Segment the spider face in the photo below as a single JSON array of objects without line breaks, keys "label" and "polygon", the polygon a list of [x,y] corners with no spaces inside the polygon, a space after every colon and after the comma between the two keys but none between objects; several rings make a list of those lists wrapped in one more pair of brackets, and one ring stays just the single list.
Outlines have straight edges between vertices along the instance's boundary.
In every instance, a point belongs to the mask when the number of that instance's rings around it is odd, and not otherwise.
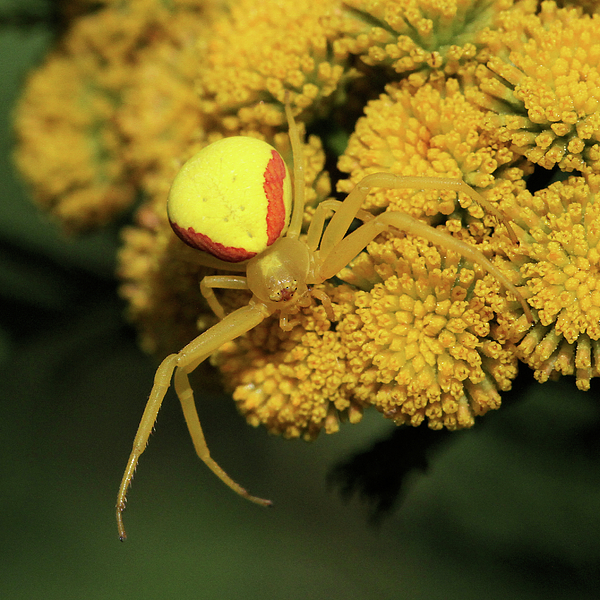
[{"label": "spider face", "polygon": [[305,243],[290,237],[282,237],[260,255],[250,260],[246,268],[246,272],[249,288],[257,298],[266,303],[276,303],[278,308],[293,302],[308,292],[306,282],[309,277],[311,264],[310,255]]},{"label": "spider face", "polygon": [[288,302],[294,298],[297,291],[298,283],[296,279],[291,279],[291,280],[284,282],[282,286],[281,284],[270,294],[269,299],[273,302]]}]

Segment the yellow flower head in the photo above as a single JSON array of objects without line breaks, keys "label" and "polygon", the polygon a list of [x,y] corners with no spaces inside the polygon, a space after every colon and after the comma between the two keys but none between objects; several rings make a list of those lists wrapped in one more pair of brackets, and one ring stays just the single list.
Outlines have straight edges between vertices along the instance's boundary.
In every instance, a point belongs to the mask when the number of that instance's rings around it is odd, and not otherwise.
[{"label": "yellow flower head", "polygon": [[194,82],[197,70],[198,56],[196,45],[198,37],[205,34],[208,28],[204,19],[187,11],[182,10],[165,16],[165,21],[154,35],[153,43],[138,51],[135,68],[131,69],[127,83],[120,92],[120,103],[115,115],[115,121],[124,140],[123,154],[133,178],[147,195],[162,194],[163,202],[179,166],[208,143],[208,129],[217,129],[213,123],[208,123],[200,108],[200,101],[194,89]]},{"label": "yellow flower head", "polygon": [[[210,360],[221,369],[226,387],[231,389],[239,410],[252,426],[265,425],[269,432],[291,438],[302,437],[307,440],[315,438],[322,429],[328,434],[338,431],[340,418],[355,423],[362,418],[362,405],[351,399],[353,377],[347,373],[346,350],[337,331],[333,330],[322,306],[314,304],[301,310],[297,317],[298,325],[288,332],[281,331],[277,317],[268,319],[244,336],[225,345]],[[350,309],[354,292],[347,286],[319,286],[330,298],[337,318]]]},{"label": "yellow flower head", "polygon": [[116,108],[110,97],[86,78],[82,78],[77,64],[68,57],[55,55],[48,59],[43,69],[32,73],[15,115],[15,125],[18,142],[15,160],[22,174],[31,186],[33,196],[40,205],[55,216],[70,230],[79,230],[108,222],[115,212],[119,212],[134,199],[134,187],[128,178],[127,170],[121,155],[121,139],[111,121]]},{"label": "yellow flower head", "polygon": [[523,15],[517,20],[511,20],[502,33],[490,35],[488,42],[494,56],[488,63],[489,71],[480,71],[482,94],[478,101],[493,112],[488,121],[488,126],[499,134],[500,139],[509,140],[515,148],[533,162],[549,170],[557,164],[561,170],[600,171],[600,44],[600,16],[582,15],[578,9],[558,9],[554,2],[543,2],[540,15]]},{"label": "yellow flower head", "polygon": [[340,274],[346,280],[363,285],[378,280],[369,290],[356,292],[355,311],[345,316],[337,328],[347,349],[349,369],[358,379],[354,393],[358,402],[370,402],[387,417],[399,424],[419,425],[426,419],[430,428],[458,429],[473,426],[475,417],[500,406],[499,390],[508,390],[517,371],[517,358],[504,344],[505,340],[494,340],[494,314],[507,311],[508,304],[496,281],[475,267],[461,264],[461,257],[451,252],[443,252],[420,239],[409,236],[405,238],[392,238],[382,244],[372,243],[358,261]]},{"label": "yellow flower head", "polygon": [[197,60],[195,48],[197,37],[206,27],[200,0],[178,0],[168,5],[158,0],[136,0],[132,2],[110,2],[106,7],[76,19],[56,50],[50,54],[44,65],[30,76],[15,114],[15,129],[18,142],[15,157],[21,172],[31,185],[34,197],[70,230],[81,230],[105,224],[134,201],[138,186],[144,186],[143,178],[149,178],[182,153],[199,137],[201,122],[193,87]]},{"label": "yellow flower head", "polygon": [[340,5],[339,0],[237,0],[232,6],[228,15],[215,23],[210,38],[200,46],[207,46],[200,60],[197,88],[203,99],[202,108],[207,113],[219,112],[227,117],[224,121],[227,128],[236,129],[243,123],[259,122],[270,125],[280,125],[284,120],[281,105],[287,98],[297,112],[332,94],[348,75],[344,57],[333,57],[328,42],[328,31],[324,25],[323,17],[331,10]]},{"label": "yellow flower head", "polygon": [[[388,85],[386,94],[366,105],[364,118],[359,119],[344,154],[339,160],[338,165],[341,171],[350,173],[349,179],[338,182],[338,190],[348,193],[365,176],[371,173],[388,172],[405,176],[427,176],[461,178],[492,202],[524,188],[523,175],[524,161],[505,144],[492,143],[491,135],[483,129],[485,115],[483,111],[469,103],[460,89],[456,80],[449,80],[446,84],[438,86],[424,85],[414,93],[395,85]],[[439,214],[459,220],[465,219],[480,230],[482,221],[494,226],[480,206],[461,194],[458,198],[455,192],[434,190],[396,190],[376,189],[370,193],[363,205],[364,209],[379,212],[383,209],[407,212],[417,218],[429,218]]]},{"label": "yellow flower head", "polygon": [[521,263],[519,271],[527,292],[529,304],[536,309],[539,322],[527,332],[525,324],[518,335],[522,338],[517,347],[518,356],[534,369],[536,378],[542,382],[553,376],[572,374],[577,376],[577,384],[580,389],[589,389],[590,378],[600,374],[600,204],[598,198],[600,180],[598,174],[585,177],[571,177],[567,181],[555,183],[531,196],[522,195],[519,204],[509,200],[502,208],[513,223],[520,242],[520,248],[505,244],[504,249],[515,264]]},{"label": "yellow flower head", "polygon": [[458,73],[460,65],[476,58],[483,45],[478,40],[478,33],[486,27],[493,27],[498,14],[512,6],[514,0],[350,0],[345,2],[346,10],[333,15],[330,22],[332,27],[344,35],[333,43],[335,53],[341,57],[348,53],[359,55],[364,63],[370,66],[379,65],[389,66],[398,73],[409,75],[409,81],[417,87],[426,81],[432,73],[446,76]]}]

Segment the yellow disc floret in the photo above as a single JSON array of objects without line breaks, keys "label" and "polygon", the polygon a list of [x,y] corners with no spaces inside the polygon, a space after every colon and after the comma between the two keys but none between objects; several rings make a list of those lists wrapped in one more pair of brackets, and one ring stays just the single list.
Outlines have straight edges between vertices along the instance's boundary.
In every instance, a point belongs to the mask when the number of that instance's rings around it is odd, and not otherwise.
[{"label": "yellow disc floret", "polygon": [[489,44],[494,56],[480,72],[482,93],[478,102],[492,111],[488,121],[489,129],[498,132],[500,139],[512,142],[513,146],[530,160],[549,170],[556,165],[563,170],[600,171],[600,47],[597,42],[600,35],[600,15],[582,15],[578,9],[557,9],[555,2],[543,2],[540,15],[528,15],[506,24],[505,32],[489,34]]},{"label": "yellow disc floret", "polygon": [[[492,333],[494,313],[506,310],[507,306],[496,281],[476,268],[461,264],[461,258],[452,252],[443,252],[418,238],[390,238],[383,244],[372,243],[368,249],[372,272],[369,277],[365,265],[360,265],[363,278],[379,281],[370,290],[357,292],[355,300],[356,312],[347,314],[338,325],[347,354],[349,369],[359,379],[353,394],[357,400],[371,403],[386,416],[398,424],[417,426],[426,420],[431,429],[458,429],[473,426],[475,417],[500,406],[500,390],[508,390],[517,371],[517,358]],[[353,269],[352,265],[339,275],[346,280]]]},{"label": "yellow disc floret", "polygon": [[[365,116],[359,119],[344,154],[339,160],[338,165],[341,171],[350,173],[349,179],[338,182],[338,190],[349,193],[363,177],[372,173],[387,172],[404,176],[449,177],[462,179],[493,201],[523,186],[523,159],[505,144],[493,143],[484,128],[484,112],[467,101],[456,80],[451,80],[440,86],[424,85],[413,94],[407,89],[391,84],[386,87],[386,93],[365,105]],[[395,190],[376,188],[367,197],[362,208],[379,213],[382,209],[406,212],[417,218],[427,218],[442,215],[469,221],[485,219],[483,209],[464,195],[448,190]]]},{"label": "yellow disc floret", "polygon": [[597,174],[586,177],[572,177],[563,182],[558,182],[528,198],[523,194],[519,203],[507,202],[503,209],[512,221],[520,243],[518,248],[508,245],[504,246],[513,263],[520,264],[520,272],[523,282],[527,286],[530,305],[537,310],[539,321],[533,328],[519,333],[521,339],[517,347],[518,356],[534,369],[536,378],[542,382],[560,375],[576,375],[579,389],[589,389],[591,378],[600,375],[600,202],[597,197],[600,184]]},{"label": "yellow disc floret", "polygon": [[206,147],[184,164],[173,182],[167,205],[169,219],[174,230],[181,239],[193,247],[206,251],[223,260],[237,262],[248,259],[263,251],[283,233],[287,225],[291,207],[292,192],[289,173],[283,160],[277,151],[264,141],[248,137],[237,136],[220,140]]}]

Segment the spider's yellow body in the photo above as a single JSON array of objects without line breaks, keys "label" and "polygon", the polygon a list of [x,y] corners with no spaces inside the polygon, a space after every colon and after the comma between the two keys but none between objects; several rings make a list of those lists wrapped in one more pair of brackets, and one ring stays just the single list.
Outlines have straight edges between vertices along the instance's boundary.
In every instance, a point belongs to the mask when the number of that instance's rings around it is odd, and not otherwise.
[{"label": "spider's yellow body", "polygon": [[[475,248],[406,214],[399,212],[385,212],[375,217],[360,208],[371,188],[447,189],[465,193],[503,221],[514,239],[510,226],[498,211],[494,209],[474,190],[461,180],[448,178],[404,177],[382,173],[366,176],[342,202],[331,200],[318,205],[306,235],[300,238],[304,207],[303,171],[300,136],[290,109],[286,106],[294,163],[293,203],[289,225],[284,233],[245,260],[235,256],[229,261],[223,260],[222,248],[240,248],[248,254],[249,247],[243,233],[237,232],[231,239],[224,237],[226,228],[223,224],[207,233],[205,215],[194,203],[202,205],[206,189],[222,189],[214,181],[214,162],[209,161],[203,166],[185,167],[177,177],[170,198],[169,214],[177,232],[186,242],[190,241],[179,230],[192,230],[204,237],[192,239],[191,245],[212,252],[203,259],[205,265],[240,274],[205,277],[200,284],[201,290],[220,321],[188,344],[180,352],[167,356],[157,370],[152,390],[139,426],[117,498],[117,517],[120,540],[126,539],[122,518],[128,489],[140,456],[144,451],[165,394],[173,381],[197,454],[216,475],[236,492],[254,502],[268,507],[270,501],[253,496],[228,476],[210,455],[195,407],[193,392],[187,375],[224,344],[248,332],[272,314],[279,312],[281,329],[292,330],[299,308],[310,305],[312,295],[322,302],[330,320],[335,320],[329,297],[311,287],[334,276],[364,249],[380,233],[393,228],[420,236],[435,244],[458,253],[483,267],[520,301],[529,321],[533,320],[528,305],[508,278]],[[253,293],[248,305],[226,315],[212,288],[243,289]],[[228,180],[227,187],[240,197],[231,174],[237,170],[246,171],[247,152],[236,152],[228,167],[216,171],[217,176]],[[264,177],[266,160],[262,157],[255,169],[260,182]],[[356,217],[364,223],[348,235],[349,226]],[[213,181],[207,188],[197,182],[204,177]],[[254,197],[258,205],[265,202],[261,192]],[[258,220],[263,228],[265,210]],[[334,215],[326,224],[327,216],[332,210]],[[204,243],[204,238],[209,238],[213,246]]]}]

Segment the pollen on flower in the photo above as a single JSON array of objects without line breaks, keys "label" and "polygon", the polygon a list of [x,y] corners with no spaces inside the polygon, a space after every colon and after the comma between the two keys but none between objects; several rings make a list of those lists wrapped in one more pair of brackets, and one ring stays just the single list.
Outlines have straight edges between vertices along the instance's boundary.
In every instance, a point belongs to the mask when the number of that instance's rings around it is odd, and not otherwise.
[{"label": "pollen on flower", "polygon": [[235,118],[230,117],[231,126],[238,127],[243,123],[257,122],[272,125],[280,125],[284,120],[280,105],[272,104],[273,98],[280,103],[287,101],[298,112],[331,95],[349,75],[345,57],[332,57],[328,45],[330,32],[324,27],[323,18],[331,8],[339,5],[339,0],[314,0],[279,2],[260,0],[240,0],[232,4],[227,15],[215,23],[200,61],[197,88],[203,98],[202,109],[208,113],[236,114]]},{"label": "pollen on flower", "polygon": [[512,142],[514,147],[531,161],[547,169],[557,166],[564,171],[600,172],[600,48],[597,43],[600,32],[600,17],[585,15],[575,8],[558,9],[554,2],[543,2],[540,14],[522,15],[518,21],[511,20],[502,30],[489,35],[488,43],[495,56],[478,71],[481,93],[476,101],[491,112],[487,120],[487,127],[498,134],[499,139]]},{"label": "pollen on flower", "polygon": [[513,223],[520,243],[518,248],[505,244],[505,251],[514,264],[520,264],[521,285],[527,286],[529,304],[536,310],[539,321],[531,328],[525,327],[515,332],[518,356],[535,370],[535,377],[542,382],[560,375],[575,375],[579,389],[589,389],[590,379],[600,374],[600,202],[597,195],[600,185],[598,174],[585,177],[572,177],[563,182],[557,182],[529,197],[521,196],[519,204],[509,200],[502,208]]},{"label": "pollen on flower", "polygon": [[[483,194],[491,202],[497,201],[499,197],[514,194],[524,187],[523,175],[526,168],[525,161],[506,144],[492,143],[489,134],[483,128],[485,113],[467,101],[456,80],[450,80],[443,86],[424,85],[414,93],[393,84],[388,85],[385,94],[367,104],[364,117],[359,119],[344,154],[337,163],[341,171],[350,173],[350,178],[338,182],[338,191],[349,192],[366,175],[379,172],[389,172],[403,176],[447,177],[460,178]],[[429,218],[440,214],[473,223],[487,222],[488,227],[493,224],[482,208],[468,197],[446,190],[394,190],[377,188],[371,191],[363,204],[364,209],[379,212],[383,209],[404,211],[417,218]]]},{"label": "pollen on flower", "polygon": [[[477,268],[462,264],[460,257],[451,252],[441,252],[420,239],[408,236],[370,244],[368,251],[377,280],[370,289],[357,292],[354,311],[347,314],[337,328],[347,349],[348,366],[358,380],[352,392],[358,401],[372,404],[395,423],[418,426],[425,420],[432,429],[458,429],[473,426],[475,417],[500,406],[499,390],[508,390],[517,371],[517,359],[502,340],[494,339],[492,326],[496,309],[506,310],[506,302],[497,282]],[[351,265],[339,275],[345,279],[353,269]]]},{"label": "pollen on flower", "polygon": [[433,73],[445,76],[456,74],[464,63],[475,60],[483,46],[478,39],[478,31],[494,26],[497,15],[512,6],[514,0],[506,0],[482,2],[475,0],[408,0],[404,2],[393,0],[349,0],[344,2],[345,10],[336,12],[328,17],[331,27],[344,34],[333,42],[334,53],[342,57],[348,53],[359,55],[364,63],[370,66],[385,65],[409,77],[410,82],[417,87],[429,79]]},{"label": "pollen on flower", "polygon": [[155,184],[167,171],[172,178],[171,163],[197,141],[202,128],[189,67],[195,72],[196,61],[190,59],[198,33],[205,28],[204,14],[208,9],[193,2],[174,1],[167,6],[157,0],[144,0],[135,3],[113,2],[75,20],[44,64],[30,76],[15,113],[16,161],[39,203],[53,214],[70,230],[82,230],[105,224],[134,201],[139,188]]},{"label": "pollen on flower", "polygon": [[21,172],[31,187],[33,196],[40,206],[49,211],[71,231],[86,229],[90,225],[105,224],[115,212],[119,212],[134,199],[134,187],[127,178],[126,166],[120,153],[121,145],[120,136],[111,122],[116,108],[109,97],[80,76],[79,68],[65,56],[55,55],[48,59],[44,67],[31,75],[15,114],[15,127],[18,143],[15,155],[15,160]]},{"label": "pollen on flower", "polygon": [[[347,372],[344,347],[338,332],[333,330],[322,306],[314,304],[301,310],[296,317],[300,323],[289,332],[282,331],[276,318],[268,319],[244,336],[226,344],[211,359],[224,376],[225,385],[231,389],[239,410],[252,426],[265,425],[270,432],[289,438],[314,439],[322,429],[327,433],[338,432],[340,419],[356,423],[362,418],[362,404],[351,399],[353,376]],[[333,287],[332,285],[320,286],[331,299],[333,308],[338,317],[349,310],[354,293],[348,286]]]}]

